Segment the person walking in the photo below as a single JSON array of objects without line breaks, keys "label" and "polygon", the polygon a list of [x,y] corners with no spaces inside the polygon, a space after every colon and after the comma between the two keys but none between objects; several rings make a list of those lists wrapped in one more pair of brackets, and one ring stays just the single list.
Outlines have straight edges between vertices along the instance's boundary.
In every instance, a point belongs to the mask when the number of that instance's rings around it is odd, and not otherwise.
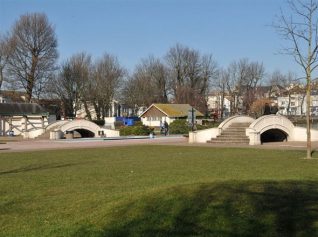
[{"label": "person walking", "polygon": [[166,137],[167,135],[169,130],[169,126],[167,122],[168,121],[164,121],[164,133]]}]

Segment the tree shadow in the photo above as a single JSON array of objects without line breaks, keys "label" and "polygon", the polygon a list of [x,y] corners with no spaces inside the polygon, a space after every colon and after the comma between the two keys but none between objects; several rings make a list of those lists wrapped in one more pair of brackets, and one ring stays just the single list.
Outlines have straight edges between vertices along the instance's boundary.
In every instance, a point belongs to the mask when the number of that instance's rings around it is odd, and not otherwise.
[{"label": "tree shadow", "polygon": [[16,169],[7,170],[3,171],[0,171],[0,176],[3,175],[17,173],[27,172],[41,170],[53,169],[60,168],[68,167],[76,165],[78,165],[78,163],[68,163],[64,164],[49,164],[31,165],[27,166],[18,168]]},{"label": "tree shadow", "polygon": [[298,182],[294,181],[274,182],[232,182],[183,186],[147,195],[139,199],[116,208],[110,213],[111,221],[107,221],[101,231],[97,231],[93,226],[81,226],[72,236],[96,236],[103,237],[110,236],[114,237],[125,236],[205,236],[232,237],[239,236],[243,237],[268,236],[292,237],[301,236],[313,237],[318,235],[318,183],[310,181]]}]

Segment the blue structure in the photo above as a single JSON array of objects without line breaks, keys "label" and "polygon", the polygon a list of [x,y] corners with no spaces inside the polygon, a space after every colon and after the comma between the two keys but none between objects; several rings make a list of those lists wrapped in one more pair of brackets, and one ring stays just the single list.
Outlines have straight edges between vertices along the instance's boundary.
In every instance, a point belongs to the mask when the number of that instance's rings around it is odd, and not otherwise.
[{"label": "blue structure", "polygon": [[132,126],[134,125],[136,121],[140,121],[140,118],[138,117],[116,117],[116,121],[120,121],[124,123],[123,124],[126,126]]}]

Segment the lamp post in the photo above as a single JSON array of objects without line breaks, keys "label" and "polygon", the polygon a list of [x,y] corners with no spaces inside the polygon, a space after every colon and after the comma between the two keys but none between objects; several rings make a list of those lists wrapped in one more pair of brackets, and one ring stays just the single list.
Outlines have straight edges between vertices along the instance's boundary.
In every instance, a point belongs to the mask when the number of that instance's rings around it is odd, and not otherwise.
[{"label": "lamp post", "polygon": [[191,131],[194,131],[195,122],[196,118],[195,112],[196,112],[194,108],[192,107],[188,112],[188,120],[189,124],[191,127]]}]

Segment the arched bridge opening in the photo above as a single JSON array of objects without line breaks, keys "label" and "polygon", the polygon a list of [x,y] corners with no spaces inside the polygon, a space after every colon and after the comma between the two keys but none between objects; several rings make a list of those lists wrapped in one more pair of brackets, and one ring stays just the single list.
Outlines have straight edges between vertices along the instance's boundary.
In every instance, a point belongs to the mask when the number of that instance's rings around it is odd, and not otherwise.
[{"label": "arched bridge opening", "polygon": [[76,129],[72,131],[68,131],[68,133],[73,133],[73,138],[90,138],[95,137],[95,133],[92,132],[92,131],[85,129]]},{"label": "arched bridge opening", "polygon": [[288,134],[283,131],[279,129],[269,129],[261,134],[261,143],[274,142],[278,142],[287,141],[288,135]]},{"label": "arched bridge opening", "polygon": [[60,129],[63,133],[64,132],[66,138],[89,138],[96,137],[98,136],[101,129],[99,126],[92,122],[84,120],[74,120],[64,124],[60,127]]},{"label": "arched bridge opening", "polygon": [[283,116],[279,115],[266,115],[259,118],[252,123],[246,131],[246,135],[248,136],[250,140],[249,145],[258,145],[267,142],[276,142],[289,140],[293,140],[294,129],[295,127],[290,120]]}]

